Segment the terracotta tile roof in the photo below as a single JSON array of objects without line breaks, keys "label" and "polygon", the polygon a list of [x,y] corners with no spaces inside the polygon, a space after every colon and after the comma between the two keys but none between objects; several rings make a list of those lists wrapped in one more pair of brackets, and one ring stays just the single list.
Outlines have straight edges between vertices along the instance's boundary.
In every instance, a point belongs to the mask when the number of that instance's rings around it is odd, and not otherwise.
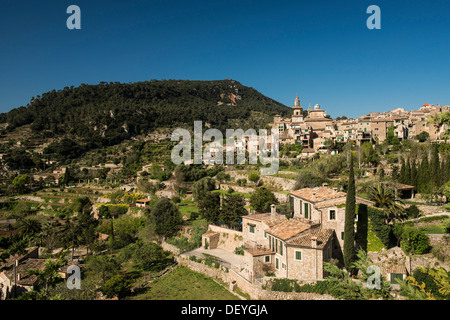
[{"label": "terracotta tile roof", "polygon": [[292,218],[287,220],[272,227],[266,230],[266,234],[267,233],[282,240],[287,240],[310,228],[312,224],[309,220],[301,218]]},{"label": "terracotta tile roof", "polygon": [[291,239],[286,242],[287,245],[306,247],[311,248],[312,246],[312,238],[315,237],[317,238],[317,248],[323,249],[324,247],[333,236],[333,229],[326,229],[312,228]]},{"label": "terracotta tile roof", "polygon": [[401,190],[414,189],[415,187],[413,186],[399,183],[395,183],[394,186],[396,189]]},{"label": "terracotta tile roof", "polygon": [[264,222],[267,226],[271,227],[285,220],[286,220],[286,216],[277,214],[274,219],[274,217],[270,214],[272,213],[265,213],[261,214],[254,214],[243,216],[242,218],[260,222]]},{"label": "terracotta tile roof", "polygon": [[0,264],[0,270],[4,269],[8,269],[14,266],[16,259],[20,263],[34,253],[34,257],[37,257],[38,255],[37,253],[38,247],[31,247],[26,249],[26,253],[24,254],[16,254],[7,258],[5,262],[2,264]]},{"label": "terracotta tile roof", "polygon": [[[30,275],[26,272],[30,269],[38,269],[42,271],[44,268],[44,264],[47,259],[40,259],[30,258],[20,263],[17,268],[17,274],[20,275],[20,279],[16,283],[20,285],[31,286],[35,284],[37,280],[37,276],[33,275]],[[12,281],[14,281],[14,267],[9,270],[3,273]]]},{"label": "terracotta tile roof", "polygon": [[324,187],[318,187],[316,188],[304,188],[299,190],[293,191],[289,194],[296,196],[313,203],[320,202],[326,200],[334,199],[335,198],[346,197],[346,193],[342,192],[335,191],[332,189]]},{"label": "terracotta tile roof", "polygon": [[381,266],[381,267],[385,272],[386,273],[394,273],[403,274],[407,274],[407,271],[405,266],[404,263],[400,262],[397,264],[387,264],[387,263]]},{"label": "terracotta tile roof", "polygon": [[142,203],[146,203],[152,201],[149,199],[140,199],[135,202]]},{"label": "terracotta tile roof", "polygon": [[[320,209],[330,207],[342,205],[346,203],[346,197],[342,197],[340,198],[335,199],[332,201],[328,201],[325,203],[321,203],[314,206],[316,209]],[[373,205],[373,202],[364,198],[356,197],[356,203],[361,204],[365,204],[371,206]]]}]

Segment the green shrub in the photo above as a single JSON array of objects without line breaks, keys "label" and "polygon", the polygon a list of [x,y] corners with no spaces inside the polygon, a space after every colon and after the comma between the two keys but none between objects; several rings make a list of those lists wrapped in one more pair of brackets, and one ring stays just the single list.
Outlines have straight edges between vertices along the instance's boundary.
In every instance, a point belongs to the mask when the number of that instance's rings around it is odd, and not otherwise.
[{"label": "green shrub", "polygon": [[433,269],[421,267],[415,269],[412,276],[414,277],[419,284],[424,283],[425,285],[425,289],[427,292],[431,292],[435,297],[439,299],[443,299],[447,300],[450,299],[450,295],[449,294],[445,295],[443,293],[439,292],[440,287],[437,284],[434,277],[430,274],[430,270],[436,270],[439,268],[433,268]]},{"label": "green shrub", "polygon": [[272,284],[271,289],[273,291],[290,292],[294,291],[294,287],[296,283],[296,281],[295,280],[285,279],[274,279]]},{"label": "green shrub", "polygon": [[371,222],[372,227],[372,231],[375,232],[376,236],[381,240],[386,247],[390,246],[389,245],[390,239],[392,234],[391,227],[385,223],[385,214],[383,210],[377,209],[373,207],[368,207],[367,210],[368,216]]},{"label": "green shrub", "polygon": [[417,254],[423,254],[427,252],[430,246],[429,238],[424,232],[416,229],[410,228],[406,228],[401,236],[402,238],[400,245],[403,251],[408,254],[410,253]]},{"label": "green shrub", "polygon": [[408,218],[416,218],[420,216],[420,211],[417,206],[413,204],[406,209],[406,213]]},{"label": "green shrub", "polygon": [[236,247],[234,251],[235,254],[240,255],[244,255],[244,245],[241,245],[243,246]]}]

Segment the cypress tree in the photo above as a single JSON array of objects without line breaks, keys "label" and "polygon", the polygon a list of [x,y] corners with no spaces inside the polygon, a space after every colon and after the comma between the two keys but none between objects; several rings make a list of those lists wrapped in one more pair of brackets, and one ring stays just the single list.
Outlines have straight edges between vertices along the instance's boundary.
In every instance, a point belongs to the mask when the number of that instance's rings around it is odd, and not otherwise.
[{"label": "cypress tree", "polygon": [[448,154],[445,158],[445,169],[444,184],[448,181],[450,180],[450,157]]},{"label": "cypress tree", "polygon": [[408,158],[405,167],[406,167],[405,172],[405,178],[403,183],[410,185],[411,183],[411,166],[409,156]]},{"label": "cypress tree", "polygon": [[434,144],[432,150],[431,168],[432,182],[434,187],[439,187],[441,178],[440,177],[440,164],[439,157],[438,144]]},{"label": "cypress tree", "polygon": [[354,225],[356,204],[355,193],[355,181],[353,164],[353,155],[351,155],[350,162],[350,167],[348,187],[346,199],[345,219],[344,232],[344,265],[348,272],[352,273],[353,269],[352,265],[355,258],[355,238]]},{"label": "cypress tree", "polygon": [[359,204],[358,207],[358,214],[357,229],[355,238],[356,242],[357,249],[360,250],[359,249],[363,250],[367,252],[368,238],[368,214],[367,205],[363,204]]},{"label": "cypress tree", "polygon": [[401,161],[401,166],[399,176],[399,182],[401,183],[405,183],[405,172],[406,170],[404,158],[402,158]]},{"label": "cypress tree", "polygon": [[398,168],[397,166],[393,166],[392,171],[392,178],[394,181],[398,181],[399,177]]},{"label": "cypress tree", "polygon": [[445,176],[445,160],[443,156],[441,163],[440,178],[440,186],[442,187],[446,183]]},{"label": "cypress tree", "polygon": [[417,178],[418,180],[417,173],[418,175],[416,162],[415,158],[412,162],[411,167],[411,182],[410,180],[411,185],[418,187],[417,186]]},{"label": "cypress tree", "polygon": [[418,187],[420,193],[430,193],[430,170],[428,158],[428,154],[426,153],[425,153],[422,159],[422,161],[419,168]]}]

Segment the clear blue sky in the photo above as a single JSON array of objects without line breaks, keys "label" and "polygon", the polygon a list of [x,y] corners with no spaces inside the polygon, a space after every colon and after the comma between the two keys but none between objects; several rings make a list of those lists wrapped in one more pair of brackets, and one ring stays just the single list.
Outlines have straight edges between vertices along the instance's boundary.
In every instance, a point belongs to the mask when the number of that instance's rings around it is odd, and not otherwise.
[{"label": "clear blue sky", "polygon": [[[333,117],[344,115],[355,117],[374,111],[385,111],[398,107],[417,109],[424,103],[450,104],[450,1],[446,0],[384,0],[296,1],[196,0],[186,1],[164,0],[137,1],[71,0],[38,1],[2,0],[0,6],[0,113],[27,104],[30,98],[51,90],[84,83],[96,84],[102,81],[136,82],[152,79],[174,79],[213,80],[231,78],[291,107],[297,93],[302,103],[305,107],[318,103]],[[381,8],[381,30],[370,30],[366,28],[367,7],[374,4]],[[75,4],[81,8],[81,30],[67,30],[67,6]]]}]

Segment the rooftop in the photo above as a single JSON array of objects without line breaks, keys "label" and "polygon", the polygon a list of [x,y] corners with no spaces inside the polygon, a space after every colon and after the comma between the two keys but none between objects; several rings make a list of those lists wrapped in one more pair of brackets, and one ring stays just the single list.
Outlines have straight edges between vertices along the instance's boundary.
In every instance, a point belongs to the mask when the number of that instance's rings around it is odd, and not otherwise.
[{"label": "rooftop", "polygon": [[[18,264],[17,271],[16,271],[19,277],[17,284],[28,286],[31,286],[35,284],[37,280],[37,276],[28,274],[28,269],[38,269],[42,271],[44,268],[45,259],[34,258],[30,258]],[[14,267],[9,270],[4,272],[7,277],[13,281],[14,279]]]},{"label": "rooftop", "polygon": [[312,227],[312,223],[310,220],[302,218],[292,218],[276,225],[266,230],[267,233],[282,240],[287,240]]},{"label": "rooftop", "polygon": [[346,193],[336,191],[332,189],[325,187],[318,187],[314,188],[305,188],[294,191],[293,190],[290,194],[301,198],[307,201],[314,203],[337,198],[346,197]]},{"label": "rooftop", "polygon": [[312,238],[315,237],[317,238],[317,248],[322,249],[328,242],[332,237],[333,233],[333,229],[325,229],[313,228],[287,241],[288,245],[307,247],[312,248]]},{"label": "rooftop", "polygon": [[263,213],[261,214],[254,214],[243,216],[242,218],[260,222],[263,222],[270,227],[271,227],[285,220],[286,220],[286,216],[277,214],[274,216],[270,213]]},{"label": "rooftop", "polygon": [[135,202],[143,203],[146,203],[152,201],[149,199],[140,199]]}]

